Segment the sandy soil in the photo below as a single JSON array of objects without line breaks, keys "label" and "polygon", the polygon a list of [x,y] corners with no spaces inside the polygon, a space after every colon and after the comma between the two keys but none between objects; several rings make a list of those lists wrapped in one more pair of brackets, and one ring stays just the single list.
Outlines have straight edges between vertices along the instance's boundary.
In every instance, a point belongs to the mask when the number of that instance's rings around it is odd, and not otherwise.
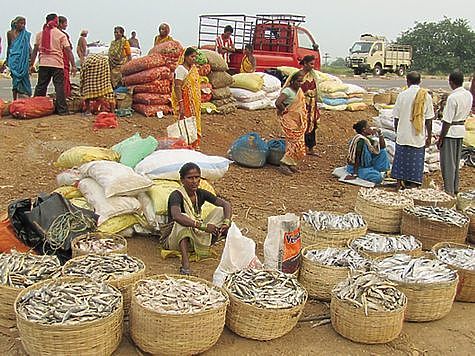
[{"label": "sandy soil", "polygon": [[[363,118],[369,119],[377,114],[372,111],[354,113],[323,112],[317,150],[321,156],[305,158],[300,173],[292,177],[283,176],[272,165],[259,169],[249,169],[233,165],[225,177],[214,185],[220,195],[231,202],[234,210],[234,219],[240,228],[245,229],[245,234],[256,240],[258,253],[262,257],[263,243],[266,233],[268,216],[290,212],[300,213],[309,209],[322,209],[346,212],[353,209],[358,187],[338,183],[331,175],[332,169],[345,163],[347,142],[352,136],[352,124]],[[92,145],[109,147],[139,131],[142,135],[166,136],[166,126],[173,122],[172,118],[158,119],[139,116],[120,120],[119,129],[92,131],[92,119],[76,115],[68,117],[53,116],[29,121],[20,121],[9,118],[0,118],[0,156],[2,160],[0,174],[0,211],[5,209],[12,199],[35,196],[40,192],[48,192],[56,188],[55,177],[59,170],[52,165],[61,152],[76,145]],[[268,342],[260,342],[244,339],[225,329],[217,344],[206,354],[282,355],[335,354],[382,355],[391,354],[470,355],[475,349],[475,306],[467,303],[455,303],[452,312],[442,320],[428,323],[405,323],[402,334],[394,342],[375,346],[356,344],[341,337],[328,325],[312,328],[310,323],[299,323],[295,329],[284,337]],[[280,130],[274,111],[247,112],[239,110],[236,114],[224,116],[205,116],[203,125],[204,135],[202,149],[205,153],[224,155],[235,138],[250,131],[257,131],[265,138],[281,137]],[[162,260],[159,255],[156,241],[143,237],[136,237],[129,240],[129,253],[143,259],[150,274],[178,272],[179,259]],[[216,258],[192,264],[193,272],[200,277],[210,280],[220,258]],[[461,189],[475,186],[474,169],[462,168]],[[121,355],[141,354],[126,336],[116,354]],[[327,305],[311,300],[306,307],[305,316],[319,314],[327,310]],[[441,180],[439,172],[430,176],[439,184]],[[222,249],[221,245],[215,248],[219,254]],[[9,354],[19,354],[18,350],[12,350]]]}]

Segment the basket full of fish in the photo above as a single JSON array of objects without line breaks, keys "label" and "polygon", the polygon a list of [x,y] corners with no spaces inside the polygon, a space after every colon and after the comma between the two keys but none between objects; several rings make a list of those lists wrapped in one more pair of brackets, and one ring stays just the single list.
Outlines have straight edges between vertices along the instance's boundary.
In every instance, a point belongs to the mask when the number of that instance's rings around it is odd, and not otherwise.
[{"label": "basket full of fish", "polygon": [[20,292],[15,302],[15,310],[20,337],[23,347],[29,355],[111,355],[119,345],[122,337],[123,317],[122,296],[119,290],[108,284],[79,277],[62,277],[36,283]]},{"label": "basket full of fish", "polygon": [[304,248],[302,251],[302,263],[298,280],[305,288],[310,296],[321,300],[330,301],[332,289],[339,283],[347,278],[352,271],[363,270],[370,270],[371,262],[352,249],[340,247],[339,248],[331,247],[322,248],[317,245],[313,245]]},{"label": "basket full of fish", "polygon": [[437,189],[429,188],[416,188],[412,189],[406,189],[401,192],[403,195],[413,199],[414,205],[440,207],[449,208],[449,209],[454,207],[456,203],[456,198],[455,198],[443,191]]},{"label": "basket full of fish", "polygon": [[75,257],[68,261],[63,267],[63,274],[66,276],[78,276],[90,278],[96,281],[102,281],[107,282],[121,291],[123,295],[123,303],[125,314],[128,314],[131,298],[133,284],[137,281],[145,276],[145,265],[140,259],[124,254],[108,254],[104,255],[92,254]]},{"label": "basket full of fish", "polygon": [[472,191],[460,192],[457,195],[457,201],[456,205],[458,210],[460,211],[464,211],[471,207],[475,208],[475,190],[470,190]]},{"label": "basket full of fish", "polygon": [[240,336],[252,339],[265,341],[280,337],[291,331],[297,323],[303,311],[307,298],[307,292],[294,275],[286,274],[280,271],[272,270],[245,269],[234,273],[228,276],[223,287],[229,295],[230,303],[226,317],[226,326]]},{"label": "basket full of fish", "polygon": [[406,254],[398,254],[393,256],[376,260],[372,267],[380,276],[397,284],[397,288],[406,295],[408,302],[407,309],[405,313],[405,320],[418,322],[438,320],[444,317],[450,312],[456,293],[457,286],[459,279],[456,271],[444,263],[434,258],[427,256],[414,257]]},{"label": "basket full of fish", "polygon": [[368,225],[368,229],[376,232],[389,233],[399,233],[400,231],[402,214],[404,208],[412,206],[414,204],[412,199],[403,195],[400,193],[392,192],[376,188],[361,188],[358,193],[355,205],[355,211],[362,216]]},{"label": "basket full of fish", "polygon": [[130,332],[135,344],[148,353],[169,355],[182,354],[196,354],[204,352],[213,346],[219,338],[224,328],[226,311],[229,301],[227,294],[220,288],[205,280],[191,276],[173,275],[155,275],[139,281],[134,285],[132,299],[130,318]]},{"label": "basket full of fish", "polygon": [[422,248],[429,251],[436,243],[443,242],[463,243],[466,239],[468,231],[469,219],[466,215],[452,209],[438,207],[420,206],[416,206],[404,209],[402,218],[401,229],[402,233],[415,236],[422,244]]},{"label": "basket full of fish", "polygon": [[125,238],[120,235],[114,234],[104,233],[96,231],[97,232],[92,232],[76,237],[71,244],[72,254],[73,258],[81,255],[92,254],[107,254],[112,253],[127,254],[127,242]]},{"label": "basket full of fish", "polygon": [[464,211],[470,219],[468,233],[468,241],[472,243],[475,243],[475,207],[470,207]]},{"label": "basket full of fish", "polygon": [[356,342],[371,344],[387,343],[397,338],[402,330],[405,312],[407,305],[407,299],[403,292],[396,288],[396,284],[383,279],[374,272],[365,272],[356,274],[341,282],[333,289],[330,310],[332,326],[342,336]]},{"label": "basket full of fish", "polygon": [[368,227],[362,216],[352,212],[344,214],[324,211],[314,211],[310,210],[302,214],[302,223],[301,227],[302,233],[302,246],[306,246],[318,244],[322,247],[344,247],[349,239],[364,235]]},{"label": "basket full of fish", "polygon": [[459,282],[455,299],[456,301],[467,302],[475,302],[475,248],[471,246],[460,244],[444,242],[436,244],[432,249],[432,252],[436,257],[439,260],[445,263],[457,271],[459,278]]},{"label": "basket full of fish", "polygon": [[416,256],[422,254],[422,243],[413,236],[409,235],[390,235],[374,233],[368,233],[364,236],[360,237],[348,241],[348,247],[349,247],[355,250],[361,255],[369,259],[375,259],[381,257],[386,257],[402,253]]}]

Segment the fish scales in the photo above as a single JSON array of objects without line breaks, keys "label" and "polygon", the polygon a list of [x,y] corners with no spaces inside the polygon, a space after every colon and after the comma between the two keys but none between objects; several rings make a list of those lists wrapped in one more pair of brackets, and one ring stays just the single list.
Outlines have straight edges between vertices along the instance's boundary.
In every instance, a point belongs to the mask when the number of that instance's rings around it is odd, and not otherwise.
[{"label": "fish scales", "polygon": [[465,226],[469,221],[468,217],[456,211],[456,210],[439,207],[427,206],[413,206],[405,209],[406,212],[412,215],[432,221],[455,225],[459,227]]},{"label": "fish scales", "polygon": [[437,250],[436,254],[437,258],[443,262],[454,266],[458,268],[468,270],[475,271],[475,249],[471,248],[451,247],[444,247]]},{"label": "fish scales", "polygon": [[397,236],[387,235],[383,235],[375,233],[367,233],[366,235],[353,240],[351,243],[351,247],[357,250],[362,249],[360,250],[377,253],[382,253],[402,251],[410,251],[415,250],[421,247],[421,243],[413,236],[409,235],[401,235]]},{"label": "fish scales", "polygon": [[314,211],[310,210],[303,214],[304,221],[312,225],[315,230],[319,231],[329,229],[334,229],[345,230],[363,227],[366,225],[361,215],[354,213],[348,213],[343,215],[335,214],[329,212],[321,211]]},{"label": "fish scales", "polygon": [[352,249],[348,248],[335,248],[330,247],[326,248],[313,250],[307,250],[304,256],[311,261],[330,266],[337,267],[347,267],[353,270],[366,270],[370,268],[371,262],[363,257],[356,251]]},{"label": "fish scales", "polygon": [[418,200],[430,202],[430,201],[437,202],[449,202],[453,200],[453,197],[443,191],[435,189],[429,188],[416,188],[414,189],[407,189],[402,191],[401,194],[407,197]]},{"label": "fish scales", "polygon": [[359,196],[368,201],[378,204],[389,206],[399,207],[404,208],[404,207],[413,205],[413,200],[410,198],[405,196],[400,193],[392,192],[376,188],[363,188],[358,191]]}]

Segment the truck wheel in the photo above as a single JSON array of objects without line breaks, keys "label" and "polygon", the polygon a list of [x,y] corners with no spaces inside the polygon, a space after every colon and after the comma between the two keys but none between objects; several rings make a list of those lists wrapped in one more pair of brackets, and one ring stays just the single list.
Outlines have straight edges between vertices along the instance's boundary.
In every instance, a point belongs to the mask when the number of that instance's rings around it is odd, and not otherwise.
[{"label": "truck wheel", "polygon": [[406,72],[406,70],[404,66],[400,66],[397,70],[396,72],[398,76],[404,76]]},{"label": "truck wheel", "polygon": [[360,75],[362,72],[360,69],[356,68],[352,71],[354,71],[354,75]]},{"label": "truck wheel", "polygon": [[380,64],[376,64],[373,70],[373,73],[375,76],[379,76],[383,75],[383,71],[381,66]]}]

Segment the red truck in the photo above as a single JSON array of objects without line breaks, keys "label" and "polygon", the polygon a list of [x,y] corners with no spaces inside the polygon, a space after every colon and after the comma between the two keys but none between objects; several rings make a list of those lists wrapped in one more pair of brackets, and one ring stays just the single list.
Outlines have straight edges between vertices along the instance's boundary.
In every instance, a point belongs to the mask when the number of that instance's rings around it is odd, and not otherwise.
[{"label": "red truck", "polygon": [[198,48],[215,49],[216,37],[222,34],[225,26],[231,25],[234,31],[232,37],[236,50],[230,57],[229,67],[231,72],[238,74],[243,56],[243,49],[246,44],[251,44],[253,48],[253,53],[256,60],[256,71],[263,71],[281,66],[300,67],[299,62],[306,55],[315,55],[315,69],[320,70],[320,55],[318,46],[309,30],[300,26],[305,22],[305,16],[295,15],[268,14],[251,16],[245,15],[200,15]]}]

